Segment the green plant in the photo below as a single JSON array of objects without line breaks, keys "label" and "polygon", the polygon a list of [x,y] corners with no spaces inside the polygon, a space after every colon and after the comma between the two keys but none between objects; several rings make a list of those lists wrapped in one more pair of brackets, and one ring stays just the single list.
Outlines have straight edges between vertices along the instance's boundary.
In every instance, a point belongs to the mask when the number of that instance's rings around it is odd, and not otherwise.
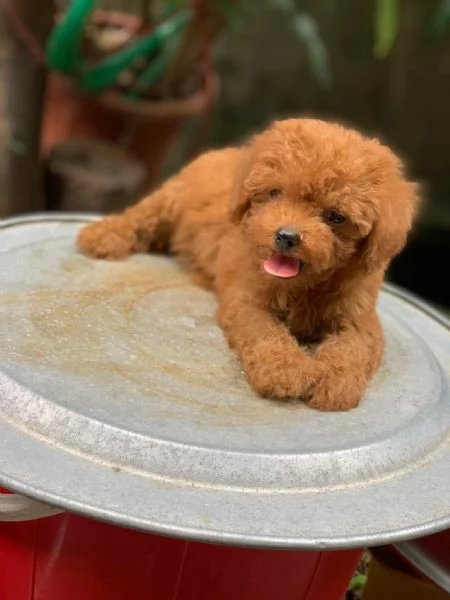
[{"label": "green plant", "polygon": [[[392,50],[397,39],[402,11],[402,7],[401,0],[376,0],[375,6],[374,25],[374,34],[375,40],[374,53],[377,58],[386,58]],[[427,26],[428,37],[432,40],[436,40],[444,36],[447,32],[450,25],[450,0],[439,0],[436,6],[431,19]]]},{"label": "green plant", "polygon": [[[332,75],[327,47],[321,36],[319,23],[307,12],[301,8],[302,3],[297,0],[265,0],[270,6],[280,11],[289,17],[289,21],[294,32],[304,45],[308,54],[311,69],[321,87],[330,88],[332,84]],[[374,10],[374,47],[373,51],[375,58],[384,59],[389,56],[397,39],[402,11],[402,0],[376,0]],[[427,27],[430,40],[437,40],[446,34],[450,26],[450,0],[438,0],[431,20]]]},{"label": "green plant", "polygon": [[356,574],[352,579],[350,584],[349,589],[354,590],[359,590],[364,589],[367,583],[368,578],[367,575],[363,574]]},{"label": "green plant", "polygon": [[387,57],[391,51],[395,42],[398,32],[400,9],[399,0],[377,0],[375,5],[374,24],[374,35],[375,39],[374,52],[375,57],[382,59]]},{"label": "green plant", "polygon": [[332,86],[332,75],[327,47],[320,34],[318,21],[307,12],[297,6],[296,0],[266,0],[270,6],[280,11],[289,18],[292,30],[297,37],[304,45],[308,56],[310,67],[319,84],[322,88],[327,89]]},{"label": "green plant", "polygon": [[[72,0],[51,33],[47,47],[47,55],[49,66],[56,71],[72,78],[82,90],[95,94],[114,86],[120,81],[124,81],[123,74],[131,83],[124,92],[128,97],[138,98],[145,95],[150,88],[182,80],[198,70],[204,54],[223,25],[234,23],[239,12],[236,8],[237,0],[198,0],[195,5],[189,0],[165,0],[158,10],[148,11],[152,3],[146,4],[140,18],[141,26],[132,34],[126,44],[119,43],[116,48],[106,50],[100,47],[91,21],[97,5],[97,0]],[[90,33],[91,48],[87,51],[85,42],[88,28]],[[109,27],[105,25],[97,30],[103,31]],[[108,29],[114,30],[115,24]]]},{"label": "green plant", "polygon": [[[84,61],[87,66],[82,66],[82,37],[85,23],[97,0],[73,0],[67,14],[72,18],[61,22],[51,35],[49,47],[49,62],[53,68],[76,78],[79,85],[85,89],[95,92],[112,85],[121,73],[141,54],[146,65],[134,78],[132,88],[126,92],[131,97],[137,98],[145,95],[149,89],[155,86],[164,86],[166,90],[175,82],[189,76],[199,66],[205,46],[209,47],[222,26],[243,29],[249,25],[250,19],[245,10],[245,3],[238,0],[199,0],[192,11],[192,0],[163,0],[158,9],[148,10],[156,4],[149,1],[145,11],[148,18],[143,18],[143,22],[150,22],[151,30],[146,37],[140,37],[114,54],[103,58],[98,64],[92,65],[89,59]],[[278,11],[283,14],[292,31],[305,48],[311,70],[319,85],[326,90],[332,87],[332,73],[328,48],[320,32],[320,24],[303,6],[302,0],[265,0],[265,6]],[[401,0],[375,0],[373,20],[374,32],[374,56],[378,59],[386,59],[390,54],[397,40],[403,5]],[[435,40],[445,35],[450,25],[450,0],[436,0],[436,5],[427,29],[430,40]]]}]

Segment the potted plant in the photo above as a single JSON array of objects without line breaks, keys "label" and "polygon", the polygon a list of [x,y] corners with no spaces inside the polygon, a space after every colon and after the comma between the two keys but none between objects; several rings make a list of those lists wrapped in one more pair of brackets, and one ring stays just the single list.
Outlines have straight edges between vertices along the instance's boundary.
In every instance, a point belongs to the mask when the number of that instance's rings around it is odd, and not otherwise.
[{"label": "potted plant", "polygon": [[43,120],[42,151],[46,157],[55,145],[68,138],[87,138],[115,142],[147,166],[147,184],[151,184],[158,178],[172,143],[180,127],[188,117],[208,114],[218,95],[218,84],[210,59],[211,44],[234,7],[233,0],[198,0],[193,3],[186,0],[167,0],[145,17],[95,9],[95,0],[73,0],[67,10],[58,17],[47,47],[47,54],[50,67]]}]

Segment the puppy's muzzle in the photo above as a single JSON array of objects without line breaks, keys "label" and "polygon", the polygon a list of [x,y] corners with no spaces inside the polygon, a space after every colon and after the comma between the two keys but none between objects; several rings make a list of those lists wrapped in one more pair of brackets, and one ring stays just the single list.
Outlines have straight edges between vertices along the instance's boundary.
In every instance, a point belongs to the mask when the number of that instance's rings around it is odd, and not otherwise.
[{"label": "puppy's muzzle", "polygon": [[301,240],[299,233],[295,229],[288,227],[282,227],[276,231],[274,238],[276,247],[279,252],[283,253],[287,253],[296,247],[300,244]]}]

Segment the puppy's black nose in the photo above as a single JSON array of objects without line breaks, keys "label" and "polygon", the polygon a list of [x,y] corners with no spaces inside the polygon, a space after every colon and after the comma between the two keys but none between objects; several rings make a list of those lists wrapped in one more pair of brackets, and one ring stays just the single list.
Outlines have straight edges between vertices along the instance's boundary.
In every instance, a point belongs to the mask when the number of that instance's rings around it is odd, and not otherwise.
[{"label": "puppy's black nose", "polygon": [[278,250],[282,252],[287,252],[300,244],[300,235],[293,229],[289,227],[283,227],[276,231],[275,236],[275,242]]}]

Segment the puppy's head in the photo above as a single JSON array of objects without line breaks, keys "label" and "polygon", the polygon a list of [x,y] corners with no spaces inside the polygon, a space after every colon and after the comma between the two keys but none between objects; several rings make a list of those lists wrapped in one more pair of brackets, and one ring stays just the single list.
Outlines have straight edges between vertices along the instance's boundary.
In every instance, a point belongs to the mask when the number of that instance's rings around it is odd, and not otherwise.
[{"label": "puppy's head", "polygon": [[265,132],[255,137],[244,150],[231,207],[231,220],[241,227],[249,247],[266,273],[274,277],[310,280],[320,279],[350,264],[367,272],[385,269],[391,258],[403,248],[415,211],[417,194],[415,185],[404,178],[400,161],[386,146],[339,125],[316,120],[300,119],[277,122]]}]

